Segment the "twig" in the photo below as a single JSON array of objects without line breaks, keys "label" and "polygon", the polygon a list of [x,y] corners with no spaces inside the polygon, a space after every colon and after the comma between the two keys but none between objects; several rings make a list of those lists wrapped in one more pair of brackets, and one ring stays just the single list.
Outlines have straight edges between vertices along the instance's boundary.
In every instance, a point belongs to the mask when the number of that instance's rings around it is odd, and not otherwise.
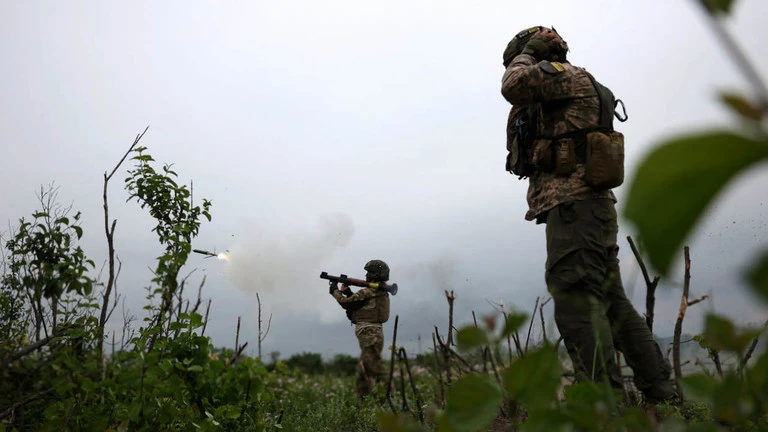
[{"label": "twig", "polygon": [[716,369],[718,375],[721,379],[723,377],[723,373],[722,364],[720,359],[719,352],[718,350],[710,349],[709,350],[709,354],[712,359]]},{"label": "twig", "polygon": [[708,294],[703,296],[697,299],[690,301],[687,302],[687,306],[689,307],[701,302],[709,298]]},{"label": "twig", "polygon": [[398,352],[402,362],[404,362],[409,379],[412,391],[413,392],[417,408],[419,419],[420,422],[424,423],[424,415],[421,400],[412,375],[408,361],[405,349],[401,347]]},{"label": "twig", "polygon": [[640,267],[647,288],[646,297],[646,323],[651,332],[653,331],[655,304],[655,294],[660,278],[659,276],[655,276],[653,280],[650,279],[646,265],[634,243],[630,235],[626,237],[630,245],[632,251]]},{"label": "twig", "polygon": [[[683,293],[681,297],[680,309],[674,330],[673,347],[673,362],[675,374],[675,378],[678,388],[680,388],[679,381],[682,375],[680,360],[680,339],[684,317],[687,309],[691,275],[690,270],[691,264],[689,251],[689,247],[685,245],[684,250],[685,268]],[[682,390],[680,392],[682,398]]]},{"label": "twig", "polygon": [[235,352],[233,355],[231,363],[233,365],[238,355],[237,353],[239,349],[239,338],[241,322],[241,316],[238,316],[237,320],[236,335],[235,348]]},{"label": "twig", "polygon": [[449,306],[449,327],[448,331],[447,342],[448,346],[453,345],[453,319],[454,303],[455,297],[452,289],[450,293],[445,289],[445,293]]},{"label": "twig", "polygon": [[3,364],[11,363],[40,348],[51,342],[54,338],[61,334],[60,327],[57,334],[52,334],[32,344],[26,346],[18,351],[10,354],[3,360]]},{"label": "twig", "polygon": [[55,392],[55,388],[51,388],[46,390],[39,392],[13,404],[0,415],[0,419],[4,419],[12,415],[14,410],[53,392]]},{"label": "twig", "polygon": [[752,356],[754,352],[759,341],[760,334],[755,336],[745,354],[739,365],[738,372],[739,376],[743,376],[743,371],[746,367],[749,360]]},{"label": "twig", "polygon": [[515,342],[516,352],[517,350],[518,357],[522,357],[526,354],[523,351],[521,342],[520,341],[519,333],[516,329],[515,331],[512,335],[513,341]]},{"label": "twig", "polygon": [[201,336],[203,336],[205,332],[207,326],[210,308],[212,300],[210,299],[209,298],[208,302],[205,315],[203,322],[203,327],[201,331]]},{"label": "twig", "polygon": [[551,300],[552,300],[552,297],[548,297],[539,307],[540,316],[542,329],[543,341],[546,345],[548,342],[546,332],[544,316],[543,311],[544,306]]},{"label": "twig", "polygon": [[761,111],[765,112],[768,108],[768,89],[757,71],[752,65],[740,47],[725,29],[722,24],[711,11],[707,9],[706,2],[702,1],[697,2],[703,8],[709,25],[715,34],[725,46],[726,53],[730,55],[737,66],[745,76],[754,90],[758,95]]},{"label": "twig", "polygon": [[[508,359],[508,364],[511,365],[512,363],[512,351],[511,340],[512,338],[511,333],[507,335],[507,337]],[[505,325],[506,327],[506,322],[508,318],[508,315],[506,311],[502,311],[503,316],[505,321]]]},{"label": "twig", "polygon": [[195,305],[192,309],[192,313],[196,313],[198,309],[202,302],[202,290],[205,284],[207,277],[207,275],[203,275],[202,281],[201,282],[199,286],[197,299]]},{"label": "twig", "polygon": [[398,326],[399,319],[399,315],[396,315],[395,320],[393,334],[393,338],[391,348],[390,369],[388,378],[387,385],[386,397],[391,409],[393,413],[396,413],[396,409],[391,399],[391,395],[392,381],[394,369],[394,364],[396,349],[396,342]]},{"label": "twig", "polygon": [[401,386],[402,403],[401,408],[403,412],[412,412],[409,407],[407,402],[407,398],[405,384],[405,375],[403,371],[403,366],[402,361],[399,366],[400,372],[400,382]]},{"label": "twig", "polygon": [[450,364],[450,352],[445,343],[441,339],[439,333],[438,327],[435,325],[435,334],[443,356],[445,372],[446,372],[446,387],[451,388],[452,380]]},{"label": "twig", "polygon": [[527,355],[528,346],[533,325],[536,310],[537,310],[540,297],[537,296],[533,310],[533,313],[530,320],[529,327],[526,339],[525,348],[525,352]]},{"label": "twig", "polygon": [[97,350],[103,357],[103,337],[107,316],[109,300],[116,279],[115,264],[114,235],[117,219],[113,220],[110,229],[108,201],[107,197],[108,182],[142,138],[147,131],[149,127],[148,125],[143,132],[137,136],[127,151],[109,174],[104,173],[103,190],[104,226],[108,247],[109,274],[106,288],[102,296],[103,300],[100,314],[98,334],[98,345]]},{"label": "twig", "polygon": [[439,396],[441,404],[441,408],[444,409],[445,407],[445,395],[443,383],[442,374],[440,368],[439,357],[437,353],[437,347],[435,335],[436,334],[432,333],[433,349],[434,352],[436,373],[438,377],[439,392]]}]

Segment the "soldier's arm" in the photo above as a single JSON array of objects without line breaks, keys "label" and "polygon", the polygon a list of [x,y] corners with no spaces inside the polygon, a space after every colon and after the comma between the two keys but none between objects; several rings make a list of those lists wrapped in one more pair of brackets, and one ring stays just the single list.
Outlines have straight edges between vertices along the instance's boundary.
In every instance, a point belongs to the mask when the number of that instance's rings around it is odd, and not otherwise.
[{"label": "soldier's arm", "polygon": [[501,92],[505,99],[514,105],[527,105],[535,103],[567,98],[571,95],[571,87],[569,83],[572,74],[571,70],[566,70],[561,64],[545,61],[537,63],[531,55],[521,54],[514,59],[503,75]]},{"label": "soldier's arm", "polygon": [[374,291],[369,288],[362,288],[350,296],[344,296],[340,290],[333,291],[333,296],[341,306],[345,309],[353,309],[359,307],[362,303],[375,296]]}]

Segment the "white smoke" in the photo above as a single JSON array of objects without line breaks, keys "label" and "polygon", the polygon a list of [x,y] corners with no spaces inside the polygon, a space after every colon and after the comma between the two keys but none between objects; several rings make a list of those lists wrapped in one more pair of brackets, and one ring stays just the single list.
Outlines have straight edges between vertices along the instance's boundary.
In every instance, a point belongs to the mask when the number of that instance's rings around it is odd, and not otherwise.
[{"label": "white smoke", "polygon": [[321,217],[315,229],[294,227],[290,233],[255,231],[237,235],[238,239],[228,252],[227,269],[228,278],[241,290],[252,295],[259,293],[263,314],[273,314],[273,323],[282,316],[298,314],[305,316],[316,315],[325,321],[338,321],[346,317],[328,294],[325,281],[319,280],[319,275],[335,253],[348,245],[354,234],[354,223],[349,215],[338,213]]}]

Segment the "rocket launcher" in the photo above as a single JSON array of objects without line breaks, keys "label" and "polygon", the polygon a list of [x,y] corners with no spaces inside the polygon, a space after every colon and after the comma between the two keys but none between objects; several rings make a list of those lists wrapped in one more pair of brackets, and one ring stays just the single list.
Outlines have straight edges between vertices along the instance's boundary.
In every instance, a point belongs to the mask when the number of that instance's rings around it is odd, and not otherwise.
[{"label": "rocket launcher", "polygon": [[381,289],[392,295],[396,295],[398,288],[397,284],[390,284],[374,282],[370,282],[360,279],[350,278],[346,275],[342,274],[338,276],[328,275],[327,272],[322,272],[319,278],[328,280],[332,282],[336,282],[351,286],[365,287],[373,289]]}]

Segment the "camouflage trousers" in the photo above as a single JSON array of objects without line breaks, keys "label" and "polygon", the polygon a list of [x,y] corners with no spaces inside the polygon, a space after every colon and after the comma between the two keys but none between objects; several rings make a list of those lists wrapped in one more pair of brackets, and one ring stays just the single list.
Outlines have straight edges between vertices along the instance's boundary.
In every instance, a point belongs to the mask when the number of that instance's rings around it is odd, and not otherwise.
[{"label": "camouflage trousers", "polygon": [[361,352],[356,374],[356,386],[358,395],[362,397],[370,393],[375,382],[385,382],[385,369],[381,354],[384,342],[383,328],[382,324],[366,323],[357,323],[355,329],[355,333],[358,339]]},{"label": "camouflage trousers", "polygon": [[624,291],[619,268],[617,237],[617,215],[613,201],[609,199],[589,199],[562,203],[548,212],[546,223],[547,257],[545,280],[555,303],[555,320],[577,374],[577,379],[601,381],[607,379],[616,390],[623,390],[623,381],[616,357],[616,350],[621,351],[627,363],[633,369],[635,386],[642,392],[647,400],[654,403],[674,398],[676,393],[670,380],[671,366],[663,356],[645,321],[632,306]]}]

